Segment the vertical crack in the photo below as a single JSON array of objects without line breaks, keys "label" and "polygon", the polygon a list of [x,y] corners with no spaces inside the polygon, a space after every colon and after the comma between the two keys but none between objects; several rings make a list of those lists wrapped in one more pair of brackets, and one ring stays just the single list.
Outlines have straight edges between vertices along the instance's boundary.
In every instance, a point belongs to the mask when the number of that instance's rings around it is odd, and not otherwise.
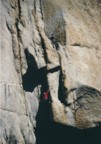
[{"label": "vertical crack", "polygon": [[40,8],[42,19],[43,21],[43,13],[42,4],[42,0],[38,1],[40,2]]},{"label": "vertical crack", "polygon": [[[18,0],[18,9],[19,13],[18,14],[18,18],[16,20],[15,24],[17,33],[18,45],[19,51],[18,52],[20,67],[20,73],[21,81],[23,76],[22,73],[22,61],[21,57],[22,59],[21,54],[21,45],[20,47],[21,42],[21,38],[19,26],[18,26],[21,20],[21,9],[20,0]],[[29,115],[28,112],[27,108],[28,110],[27,102],[24,90],[23,91],[23,95],[25,99],[26,113],[26,115]]]},{"label": "vertical crack", "polygon": [[67,94],[68,90],[65,86],[64,84],[64,80],[65,76],[62,71],[62,65],[61,60],[61,56],[58,52],[60,66],[60,70],[59,83],[58,94],[58,98],[62,104],[63,103],[65,106],[67,104],[66,99]]},{"label": "vertical crack", "polygon": [[18,4],[19,16],[18,16],[20,20],[21,18],[21,11],[20,0],[18,0]]}]

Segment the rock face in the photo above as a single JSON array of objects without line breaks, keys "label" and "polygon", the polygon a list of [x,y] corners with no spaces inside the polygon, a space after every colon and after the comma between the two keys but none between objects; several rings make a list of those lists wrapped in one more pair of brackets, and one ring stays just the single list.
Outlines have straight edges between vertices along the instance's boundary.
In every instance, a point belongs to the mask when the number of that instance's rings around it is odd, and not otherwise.
[{"label": "rock face", "polygon": [[[32,144],[36,143],[34,128],[36,127],[36,117],[43,92],[49,89],[51,102],[51,108],[52,118],[54,122],[79,128],[89,128],[99,126],[101,121],[101,50],[101,0],[67,0],[28,0],[2,0],[0,3],[0,30],[1,34],[0,37],[0,144]],[[52,33],[53,35],[54,33],[53,40],[50,39]]]}]

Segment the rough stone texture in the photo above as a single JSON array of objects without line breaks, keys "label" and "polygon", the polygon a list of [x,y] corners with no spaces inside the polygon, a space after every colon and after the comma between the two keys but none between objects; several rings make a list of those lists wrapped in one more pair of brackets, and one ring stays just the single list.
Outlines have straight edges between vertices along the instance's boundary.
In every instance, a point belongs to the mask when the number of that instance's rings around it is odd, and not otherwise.
[{"label": "rough stone texture", "polygon": [[[101,73],[101,37],[100,39],[101,33],[100,27],[101,25],[101,13],[100,6],[101,8],[101,3],[96,1],[67,1],[69,2],[63,1],[50,1],[46,0],[42,1],[43,7],[43,17],[45,28],[46,34],[55,33],[56,38],[58,39],[60,43],[58,53],[60,69],[56,73],[48,74],[48,78],[52,100],[52,104],[54,119],[55,121],[69,125],[73,125],[80,128],[95,127],[93,126],[99,125],[101,118],[100,119],[101,113],[100,106],[101,100],[100,86],[101,80],[100,81]],[[63,76],[60,85],[61,91],[60,97],[60,102],[58,98],[59,97],[58,92],[59,84],[56,84],[57,82],[59,83],[59,78],[58,74]],[[84,92],[75,94],[75,90],[80,88],[78,87],[83,87]],[[66,101],[71,104],[69,108],[66,105]],[[63,98],[64,90],[66,91],[65,98]],[[80,106],[76,111],[76,105],[80,105]],[[52,63],[55,58],[51,58]],[[60,41],[59,38],[61,37],[63,38]],[[66,31],[63,36],[63,32]],[[64,112],[66,108],[66,114]],[[53,83],[54,78],[55,82]],[[92,99],[91,101],[88,99]],[[92,89],[95,88],[95,90]],[[79,99],[80,96],[80,101]]]},{"label": "rough stone texture", "polygon": [[[80,128],[87,128],[99,126],[101,119],[101,44],[101,1],[93,0],[53,0],[5,0],[7,1],[2,0],[0,3],[0,34],[1,32],[0,41],[0,144],[34,144],[36,140],[34,132],[34,128],[36,124],[35,118],[38,111],[39,99],[42,93],[42,87],[45,87],[44,80],[44,76],[47,77],[47,80],[50,91],[53,119],[55,122]],[[55,35],[55,45],[53,45],[49,38],[53,32]],[[48,73],[44,73],[46,69]]]}]

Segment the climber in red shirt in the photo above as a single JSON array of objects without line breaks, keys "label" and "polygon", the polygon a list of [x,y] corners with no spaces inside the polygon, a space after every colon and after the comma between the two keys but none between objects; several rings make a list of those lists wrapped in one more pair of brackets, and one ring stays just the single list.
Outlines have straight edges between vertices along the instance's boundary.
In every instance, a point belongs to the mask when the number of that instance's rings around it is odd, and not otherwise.
[{"label": "climber in red shirt", "polygon": [[44,92],[43,96],[43,100],[46,101],[48,100],[49,96],[49,90],[45,91],[47,92]]}]

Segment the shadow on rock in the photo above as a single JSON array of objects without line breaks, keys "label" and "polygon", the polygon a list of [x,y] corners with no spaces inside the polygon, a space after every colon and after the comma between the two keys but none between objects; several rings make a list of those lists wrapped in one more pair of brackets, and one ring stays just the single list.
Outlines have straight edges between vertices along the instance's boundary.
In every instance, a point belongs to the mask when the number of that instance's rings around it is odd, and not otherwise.
[{"label": "shadow on rock", "polygon": [[101,144],[101,131],[100,127],[89,129],[82,130],[67,126],[61,124],[55,123],[50,119],[50,107],[48,102],[46,103],[42,101],[41,100],[40,105],[36,120],[37,122],[36,132],[35,130],[37,144]]}]

